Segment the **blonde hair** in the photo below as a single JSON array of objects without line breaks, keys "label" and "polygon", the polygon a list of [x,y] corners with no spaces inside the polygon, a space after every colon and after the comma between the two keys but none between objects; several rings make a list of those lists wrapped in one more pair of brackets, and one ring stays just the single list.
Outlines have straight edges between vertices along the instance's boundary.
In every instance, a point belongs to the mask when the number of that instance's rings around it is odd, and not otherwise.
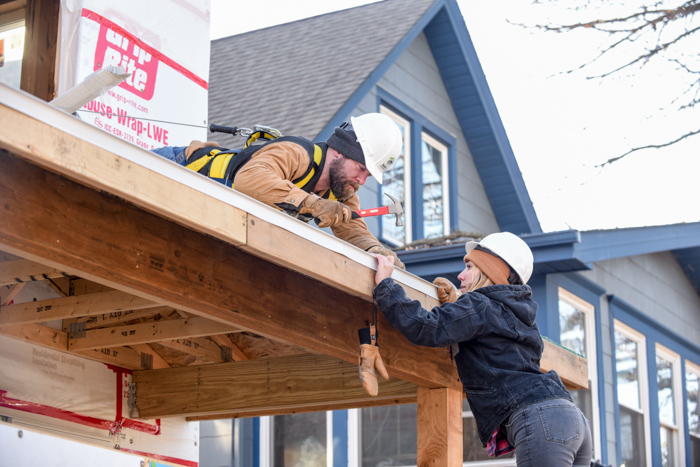
[{"label": "blonde hair", "polygon": [[484,272],[480,269],[472,261],[473,269],[471,275],[472,279],[471,286],[467,292],[471,292],[477,289],[489,286],[494,285],[494,282],[489,279]]}]

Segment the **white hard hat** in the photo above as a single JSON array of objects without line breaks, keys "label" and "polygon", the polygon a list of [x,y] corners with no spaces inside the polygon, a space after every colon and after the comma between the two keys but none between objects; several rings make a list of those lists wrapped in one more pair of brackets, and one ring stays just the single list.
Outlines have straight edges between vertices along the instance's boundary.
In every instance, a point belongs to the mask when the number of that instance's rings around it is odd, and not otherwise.
[{"label": "white hard hat", "polygon": [[365,159],[365,165],[373,177],[381,184],[383,179],[383,172],[391,167],[402,152],[403,138],[401,132],[397,124],[388,116],[378,113],[369,113],[358,117],[351,117],[352,127],[361,146]]},{"label": "white hard hat", "polygon": [[493,253],[505,261],[517,274],[525,285],[531,276],[533,269],[534,258],[530,248],[521,238],[509,232],[502,232],[489,235],[484,238],[479,242],[473,241],[468,242],[464,245],[467,253],[479,246],[488,251]]}]

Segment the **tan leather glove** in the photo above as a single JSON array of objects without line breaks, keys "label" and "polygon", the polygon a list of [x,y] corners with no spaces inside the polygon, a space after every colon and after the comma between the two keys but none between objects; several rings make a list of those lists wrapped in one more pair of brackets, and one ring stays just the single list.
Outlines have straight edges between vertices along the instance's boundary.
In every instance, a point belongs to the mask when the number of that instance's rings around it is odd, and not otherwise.
[{"label": "tan leather glove", "polygon": [[201,149],[205,147],[210,146],[220,147],[219,142],[204,142],[193,140],[190,144],[185,150],[186,161],[187,159],[188,161],[191,156],[196,150]]},{"label": "tan leather glove", "polygon": [[441,304],[448,302],[451,303],[455,302],[460,295],[461,297],[461,292],[448,280],[442,277],[438,277],[434,279],[433,284],[437,286],[438,288],[437,294]]},{"label": "tan leather glove", "polygon": [[321,198],[311,193],[305,198],[299,211],[300,214],[309,214],[319,220],[318,226],[322,228],[334,226],[343,222],[349,222],[351,219],[351,212],[350,208],[337,201]]},{"label": "tan leather glove", "polygon": [[405,264],[400,260],[395,252],[389,249],[383,247],[379,245],[376,245],[369,248],[367,252],[381,255],[386,256],[390,256],[394,258],[394,263],[395,267],[400,269],[405,270]]},{"label": "tan leather glove", "polygon": [[378,388],[377,371],[387,381],[389,376],[380,354],[377,346],[369,344],[361,344],[360,349],[359,368],[361,381],[366,392],[371,396],[378,396]]}]

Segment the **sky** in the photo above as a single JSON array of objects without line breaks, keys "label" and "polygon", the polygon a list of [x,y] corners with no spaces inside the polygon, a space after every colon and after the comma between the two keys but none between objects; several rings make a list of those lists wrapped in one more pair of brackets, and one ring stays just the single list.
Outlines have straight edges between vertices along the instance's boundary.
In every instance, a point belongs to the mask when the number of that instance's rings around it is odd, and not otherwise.
[{"label": "sky", "polygon": [[[599,167],[606,161],[635,147],[666,142],[687,131],[697,129],[700,113],[681,114],[668,104],[686,85],[669,66],[647,66],[637,74],[626,73],[602,80],[586,78],[613,62],[604,62],[587,72],[561,73],[575,68],[597,56],[607,37],[584,32],[563,34],[545,33],[518,24],[532,25],[573,18],[566,11],[521,0],[457,0],[543,230],[547,232],[570,229],[585,230],[610,229],[700,221],[700,135],[670,147],[634,153],[615,163]],[[370,0],[259,0],[255,2],[211,0],[211,38],[215,39],[374,2]]]}]

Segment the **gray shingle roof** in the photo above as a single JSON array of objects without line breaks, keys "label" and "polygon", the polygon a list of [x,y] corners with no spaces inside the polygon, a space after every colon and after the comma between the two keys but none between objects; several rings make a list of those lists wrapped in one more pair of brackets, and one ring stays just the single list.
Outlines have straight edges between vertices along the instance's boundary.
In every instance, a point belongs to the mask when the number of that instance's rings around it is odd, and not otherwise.
[{"label": "gray shingle roof", "polygon": [[[341,107],[386,57],[428,9],[434,0],[387,0],[380,2],[212,41],[209,92],[209,115],[211,123],[233,126],[250,127],[255,124],[264,124],[277,128],[285,135],[293,135],[315,139]],[[218,133],[209,137],[226,146],[233,147],[242,145],[243,138],[232,138]]]}]

